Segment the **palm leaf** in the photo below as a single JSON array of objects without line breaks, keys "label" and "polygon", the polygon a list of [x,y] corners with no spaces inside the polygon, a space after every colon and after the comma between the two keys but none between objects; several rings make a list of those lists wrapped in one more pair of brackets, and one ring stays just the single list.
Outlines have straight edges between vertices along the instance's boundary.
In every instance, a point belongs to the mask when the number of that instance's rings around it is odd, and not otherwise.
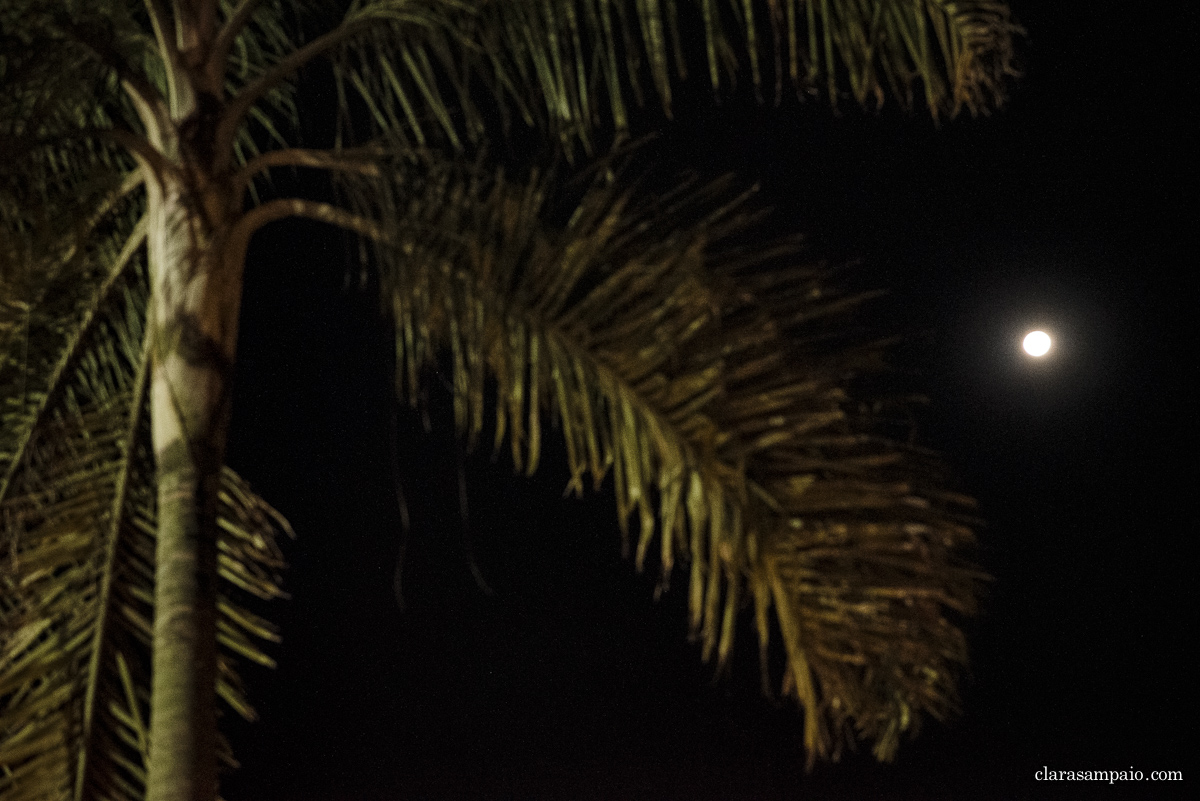
[{"label": "palm leaf", "polygon": [[[747,579],[756,604],[760,642],[765,648],[767,607],[774,607],[790,663],[784,689],[794,693],[806,708],[806,740],[811,753],[834,755],[856,736],[873,740],[878,758],[891,759],[902,731],[916,732],[922,711],[942,720],[955,706],[954,675],[967,656],[963,637],[951,616],[971,614],[982,575],[964,562],[960,553],[974,540],[964,512],[972,501],[947,491],[944,471],[934,455],[880,436],[879,412],[853,399],[854,378],[880,369],[881,345],[830,335],[846,324],[837,322],[862,298],[831,295],[825,271],[814,268],[762,273],[741,265],[723,274],[733,285],[724,319],[735,329],[763,334],[736,339],[728,357],[739,366],[714,417],[733,445],[726,458],[743,460],[748,484],[747,546],[759,545],[758,559],[751,556]],[[729,652],[723,633],[720,649]]]},{"label": "palm leaf", "polygon": [[[149,690],[149,663],[154,572],[155,484],[148,425],[146,316],[147,286],[141,224],[125,224],[140,216],[141,197],[126,193],[69,258],[58,260],[56,271],[18,264],[19,287],[6,282],[2,297],[33,296],[37,303],[5,304],[0,322],[0,382],[6,401],[0,428],[0,744],[0,794],[7,799],[108,797],[134,799],[144,796]],[[260,643],[278,638],[272,626],[244,607],[247,594],[266,599],[281,595],[278,575],[283,563],[275,539],[288,525],[228,469],[224,471],[220,515],[219,693],[242,716],[254,717],[235,669],[240,658],[272,664]]]},{"label": "palm leaf", "polygon": [[443,0],[378,0],[353,4],[342,25],[362,32],[346,39],[336,66],[344,128],[352,128],[350,97],[358,97],[368,110],[376,132],[394,136],[407,145],[422,145],[439,136],[456,148],[463,137],[481,138],[494,103],[507,129],[513,117],[554,130],[567,148],[577,138],[590,150],[598,125],[610,123],[623,132],[629,123],[631,99],[638,107],[646,103],[648,78],[665,111],[670,115],[673,79],[686,76],[688,61],[704,60],[713,90],[733,81],[742,59],[748,61],[756,92],[773,76],[777,103],[786,78],[800,95],[822,91],[835,106],[846,93],[863,106],[879,106],[888,93],[905,109],[920,99],[934,116],[985,113],[1005,100],[1006,83],[1014,74],[1014,40],[1021,32],[1004,4],[991,0],[951,3],[939,0],[875,0],[868,2],[717,0],[573,0],[472,3]]},{"label": "palm leaf", "polygon": [[[288,30],[284,22],[291,12],[305,11],[309,3],[301,1],[290,3],[271,0],[249,4],[253,11],[232,40],[224,74],[224,89],[227,97],[234,97],[260,80],[296,49],[296,36]],[[300,125],[299,111],[295,101],[295,82],[283,81],[273,85],[250,111],[249,120],[239,126],[233,145],[236,164],[242,165],[260,154],[265,146],[289,147]],[[219,7],[226,23],[232,21],[241,5],[225,0],[220,0]],[[258,200],[257,188],[252,183],[250,190],[254,200]]]},{"label": "palm leaf", "polygon": [[[127,173],[134,163],[113,133],[143,136],[146,132],[128,86],[135,86],[180,118],[181,77],[173,70],[141,3],[77,4],[67,13],[33,0],[17,0],[0,8],[0,42],[4,42],[4,56],[0,60],[0,147],[6,160],[0,171],[11,197],[33,192],[44,206],[57,191],[65,197],[99,174]],[[242,4],[252,12],[240,21],[229,44],[222,84],[226,97],[233,97],[264,77],[297,47],[285,24],[289,11],[306,10],[308,3],[258,2],[237,4],[223,0],[217,4],[224,21],[232,21]],[[299,123],[293,83],[279,80],[265,90],[238,129],[232,143],[234,164],[243,164],[269,145],[287,146]]]},{"label": "palm leaf", "polygon": [[517,469],[535,471],[548,422],[562,434],[572,475],[568,489],[580,492],[587,477],[597,487],[611,474],[620,528],[641,569],[656,540],[664,589],[676,560],[690,560],[689,603],[692,629],[723,666],[730,655],[742,607],[753,604],[764,672],[773,609],[789,660],[784,685],[804,706],[809,757],[837,755],[846,740],[873,739],[880,759],[893,755],[899,732],[917,727],[922,712],[942,717],[954,706],[953,676],[966,654],[961,634],[946,614],[971,612],[978,576],[958,555],[972,536],[959,513],[969,502],[945,492],[935,459],[876,434],[873,416],[851,400],[852,379],[878,363],[882,345],[817,335],[862,299],[831,294],[825,269],[779,261],[796,253],[793,242],[742,249],[726,243],[756,218],[721,182],[642,202],[605,170],[567,215],[553,206],[553,181],[536,177],[527,184],[429,159],[398,166],[390,195],[347,181],[348,196],[362,204],[390,196],[394,237],[381,247],[386,302],[396,323],[398,392],[415,402],[423,365],[448,360],[457,426],[470,443],[484,430],[488,381],[495,381],[494,446],[507,442]]}]

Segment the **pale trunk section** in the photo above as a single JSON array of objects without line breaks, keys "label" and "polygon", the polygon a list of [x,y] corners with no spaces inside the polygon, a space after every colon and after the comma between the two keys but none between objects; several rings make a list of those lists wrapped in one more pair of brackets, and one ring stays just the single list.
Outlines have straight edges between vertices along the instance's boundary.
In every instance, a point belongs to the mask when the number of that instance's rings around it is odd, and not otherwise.
[{"label": "pale trunk section", "polygon": [[227,431],[242,274],[241,260],[227,265],[223,249],[236,209],[227,188],[207,174],[208,161],[186,142],[181,143],[183,175],[158,178],[149,189],[151,227],[148,242],[153,286],[150,312],[153,326],[151,416],[158,485],[158,515],[151,723],[147,797],[149,801],[214,801],[217,797],[215,696],[216,678],[217,493]]}]

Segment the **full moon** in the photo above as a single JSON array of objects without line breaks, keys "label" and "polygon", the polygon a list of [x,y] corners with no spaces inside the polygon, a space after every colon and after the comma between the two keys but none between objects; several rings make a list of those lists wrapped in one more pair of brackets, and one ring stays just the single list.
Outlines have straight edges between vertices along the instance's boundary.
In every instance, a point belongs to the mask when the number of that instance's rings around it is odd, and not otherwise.
[{"label": "full moon", "polygon": [[1047,354],[1051,347],[1051,337],[1046,333],[1038,329],[1027,334],[1023,341],[1023,348],[1028,355],[1035,357],[1041,357]]}]

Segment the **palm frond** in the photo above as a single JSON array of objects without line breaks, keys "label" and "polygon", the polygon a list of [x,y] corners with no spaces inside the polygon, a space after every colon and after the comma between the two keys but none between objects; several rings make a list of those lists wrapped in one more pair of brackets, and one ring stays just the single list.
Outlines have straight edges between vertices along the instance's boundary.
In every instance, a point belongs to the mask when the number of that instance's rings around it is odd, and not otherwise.
[{"label": "palm frond", "polygon": [[415,402],[422,365],[448,358],[457,426],[470,443],[484,430],[488,380],[495,380],[494,446],[508,444],[518,470],[535,471],[545,431],[552,425],[562,434],[572,475],[568,489],[580,493],[587,478],[597,487],[611,473],[620,528],[641,569],[656,540],[664,588],[677,560],[690,560],[689,603],[692,629],[721,666],[729,657],[743,606],[753,604],[765,674],[773,609],[790,665],[783,684],[804,706],[809,757],[838,755],[843,742],[859,737],[874,740],[879,758],[891,757],[900,731],[915,728],[922,712],[941,717],[953,707],[954,672],[965,656],[962,637],[946,614],[971,611],[978,576],[959,556],[972,534],[958,514],[968,502],[944,492],[935,459],[874,433],[871,416],[852,399],[853,378],[878,362],[881,346],[812,335],[856,300],[829,292],[827,270],[779,261],[796,252],[792,242],[742,249],[727,243],[757,217],[721,183],[642,201],[605,170],[560,225],[554,225],[553,184],[548,178],[513,184],[497,174],[425,161],[401,166],[391,193],[346,179],[349,196],[363,213],[385,213],[395,237],[381,248],[386,301],[396,324],[398,392]]},{"label": "palm frond", "polygon": [[[149,439],[146,330],[147,280],[140,224],[122,232],[123,209],[116,207],[95,235],[54,271],[14,270],[37,303],[6,305],[0,323],[0,383],[7,404],[0,415],[0,709],[0,793],[7,799],[108,797],[134,800],[144,796],[154,564],[155,478]],[[261,642],[278,639],[273,626],[245,608],[244,597],[277,598],[282,560],[275,539],[288,525],[228,469],[224,472],[220,503],[219,570],[224,581],[219,606],[219,694],[242,716],[254,716],[235,670],[239,658],[270,664]],[[120,202],[138,212],[141,200],[126,195]],[[3,297],[10,298],[13,287],[5,282]]]},{"label": "palm frond", "polygon": [[747,61],[756,92],[773,77],[776,103],[786,80],[800,95],[823,92],[835,106],[845,94],[863,106],[879,106],[889,94],[905,109],[921,100],[935,117],[961,112],[985,113],[1005,100],[1006,84],[1014,74],[1014,39],[1021,34],[1006,5],[995,0],[950,3],[943,0],[874,0],[870,2],[805,2],[801,0],[575,0],[472,3],[439,0],[354,2],[342,25],[363,28],[364,33],[348,38],[336,66],[344,124],[350,120],[348,97],[359,97],[369,112],[376,130],[421,147],[437,137],[457,147],[464,138],[480,138],[488,120],[487,104],[496,103],[506,128],[513,117],[554,130],[567,147],[577,138],[590,150],[597,126],[610,123],[623,131],[630,121],[630,101],[641,107],[652,90],[670,114],[673,81],[686,75],[688,61],[704,60],[713,90],[734,81],[740,61]]},{"label": "palm frond", "polygon": [[[748,486],[747,545],[759,544],[758,556],[750,558],[747,582],[754,598],[760,643],[765,649],[767,608],[774,607],[790,664],[783,686],[804,704],[809,754],[838,756],[842,746],[858,737],[875,741],[875,755],[884,761],[894,755],[901,732],[915,733],[922,712],[941,720],[955,708],[955,673],[967,660],[965,641],[949,616],[971,614],[982,575],[963,560],[963,552],[974,540],[966,513],[973,501],[946,490],[945,470],[934,455],[883,436],[876,409],[854,398],[855,378],[881,369],[882,344],[839,335],[847,313],[864,298],[831,293],[826,271],[814,267],[764,272],[751,261],[721,272],[730,285],[723,319],[732,330],[745,332],[730,339],[726,356],[736,365],[714,418],[731,443],[724,458],[743,462]],[[722,632],[722,658],[731,645]]]},{"label": "palm frond", "polygon": [[[173,74],[142,3],[80,4],[68,12],[47,7],[44,3],[21,0],[0,8],[0,40],[5,46],[0,62],[0,177],[10,189],[34,195],[43,210],[58,193],[64,198],[95,181],[98,175],[129,172],[134,162],[116,134],[144,135],[143,122],[130,96],[132,86],[168,111],[175,111],[180,77]],[[226,98],[235,96],[274,67],[297,47],[286,23],[289,10],[300,12],[307,3],[256,2],[230,42],[222,83]],[[257,102],[231,142],[234,164],[244,164],[268,145],[287,146],[300,125],[292,81],[272,85]],[[224,0],[218,4],[225,22],[231,20],[238,5]],[[15,215],[16,208],[0,209],[0,214]]]},{"label": "palm frond", "polygon": [[[299,13],[310,4],[303,2],[285,3],[277,0],[255,3],[252,12],[231,42],[225,72],[224,89],[227,97],[234,97],[268,73],[297,47],[297,32],[289,31],[285,21],[291,12]],[[295,101],[295,81],[282,81],[272,87],[250,111],[250,119],[239,127],[234,143],[234,163],[242,165],[261,153],[263,146],[289,147],[300,126],[299,111]],[[229,24],[242,4],[221,0],[220,9],[225,23]],[[251,190],[257,200],[257,189],[251,184]]]},{"label": "palm frond", "polygon": [[[96,195],[113,189],[134,166],[131,158],[113,140],[104,138],[102,132],[112,130],[125,107],[116,72],[101,61],[90,48],[71,36],[41,4],[15,3],[0,10],[0,41],[4,42],[0,59],[0,223],[6,251],[23,243],[57,246],[67,222],[85,217]],[[103,38],[103,19],[91,19],[82,14],[74,26]],[[4,252],[5,268],[10,274],[16,262],[15,253]]]}]

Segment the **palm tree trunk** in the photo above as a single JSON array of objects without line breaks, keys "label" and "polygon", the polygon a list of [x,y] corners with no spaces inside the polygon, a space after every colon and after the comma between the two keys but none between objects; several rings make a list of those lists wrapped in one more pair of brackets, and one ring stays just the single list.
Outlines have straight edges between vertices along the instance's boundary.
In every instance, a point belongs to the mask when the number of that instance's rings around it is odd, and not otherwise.
[{"label": "palm tree trunk", "polygon": [[241,282],[240,264],[231,271],[223,261],[223,239],[228,229],[223,192],[193,188],[187,192],[180,183],[162,179],[150,192],[151,212],[150,252],[153,287],[151,311],[153,330],[151,416],[158,487],[155,604],[150,743],[147,791],[148,801],[214,801],[217,796],[215,698],[216,678],[217,502],[226,438]]},{"label": "palm tree trunk", "polygon": [[[158,508],[152,698],[147,798],[151,801],[212,801],[216,798],[215,659],[216,553],[214,530],[216,484],[211,467],[179,441],[156,453],[158,464]],[[155,375],[155,401],[163,395],[158,390],[164,382]]]}]

